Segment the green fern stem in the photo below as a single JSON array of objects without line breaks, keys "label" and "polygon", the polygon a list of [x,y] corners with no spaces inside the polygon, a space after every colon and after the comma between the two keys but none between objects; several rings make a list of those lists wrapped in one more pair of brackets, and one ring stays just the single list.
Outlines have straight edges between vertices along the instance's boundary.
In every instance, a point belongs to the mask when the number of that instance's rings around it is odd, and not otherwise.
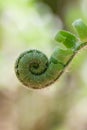
[{"label": "green fern stem", "polygon": [[[16,61],[15,68],[16,75],[19,80],[26,86],[31,88],[38,89],[43,88],[53,83],[61,76],[65,69],[70,63],[78,51],[83,48],[83,47],[87,45],[87,42],[82,43],[76,36],[71,33],[67,31],[62,30],[60,31],[59,31],[55,38],[57,42],[64,45],[65,47],[65,49],[64,49],[57,47],[54,50],[49,60],[46,56],[46,55],[41,52],[37,50],[30,50],[25,52],[20,55]],[[79,28],[80,23],[79,22],[78,27],[76,24],[76,29]],[[80,29],[76,30],[78,31]],[[81,30],[80,31],[82,34]],[[80,22],[82,22],[81,20]],[[77,22],[76,23],[77,25]],[[83,27],[83,24],[82,25]],[[80,27],[81,29],[81,26]]]}]

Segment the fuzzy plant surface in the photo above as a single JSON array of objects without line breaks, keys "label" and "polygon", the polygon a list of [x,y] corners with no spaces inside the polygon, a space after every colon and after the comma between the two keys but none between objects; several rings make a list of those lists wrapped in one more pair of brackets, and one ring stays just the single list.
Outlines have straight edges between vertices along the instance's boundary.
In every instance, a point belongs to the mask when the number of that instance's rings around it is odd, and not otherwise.
[{"label": "fuzzy plant surface", "polygon": [[25,86],[36,89],[40,89],[48,86],[56,81],[62,75],[65,70],[65,69],[70,63],[79,50],[86,46],[87,44],[87,25],[80,19],[78,19],[72,24],[76,31],[78,35],[78,37],[73,34],[69,32],[64,30],[60,30],[57,34],[55,38],[55,39],[59,44],[63,44],[65,47],[64,49],[59,47],[56,47],[53,52],[49,60],[47,57],[47,56],[40,51],[38,50],[32,50],[26,51],[21,54],[20,55],[17,59],[15,65],[15,72],[17,77]]}]

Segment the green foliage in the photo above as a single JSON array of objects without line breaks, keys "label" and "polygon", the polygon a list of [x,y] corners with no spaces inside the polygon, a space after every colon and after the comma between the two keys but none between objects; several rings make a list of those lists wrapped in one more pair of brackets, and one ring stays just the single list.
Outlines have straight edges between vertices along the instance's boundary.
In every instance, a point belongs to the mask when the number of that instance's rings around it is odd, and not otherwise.
[{"label": "green foliage", "polygon": [[81,19],[78,20],[74,22],[76,23],[73,23],[74,28],[75,27],[78,34],[80,38],[83,42],[86,42],[87,40],[87,25],[85,25]]},{"label": "green foliage", "polygon": [[19,57],[16,62],[15,69],[16,74],[19,80],[25,85],[29,87],[37,89],[46,87],[47,86],[54,82],[55,80],[59,78],[62,73],[63,73],[65,69],[72,60],[74,56],[75,56],[77,52],[85,46],[87,45],[87,44],[86,40],[84,43],[80,40],[82,40],[86,39],[87,33],[87,28],[85,24],[84,24],[82,20],[76,20],[73,24],[73,25],[78,33],[79,34],[79,38],[78,38],[74,35],[67,31],[62,30],[62,31],[60,30],[56,36],[56,41],[63,44],[65,47],[65,49],[57,47],[58,48],[54,49],[53,53],[50,59],[48,60],[46,56],[41,52],[36,50],[32,50],[22,53]]}]

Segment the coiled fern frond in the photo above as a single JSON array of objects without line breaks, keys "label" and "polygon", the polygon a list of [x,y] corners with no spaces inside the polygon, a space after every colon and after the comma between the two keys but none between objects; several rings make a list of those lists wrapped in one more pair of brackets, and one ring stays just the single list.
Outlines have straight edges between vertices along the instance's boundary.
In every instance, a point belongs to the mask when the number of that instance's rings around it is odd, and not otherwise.
[{"label": "coiled fern frond", "polygon": [[65,47],[65,49],[62,49],[58,47],[56,47],[51,56],[50,59],[47,58],[45,54],[44,55],[41,51],[35,50],[31,50],[23,52],[17,59],[15,65],[15,72],[18,79],[26,86],[31,88],[38,89],[43,88],[55,82],[61,76],[65,69],[72,60],[78,51],[82,48],[87,45],[87,25],[85,25],[81,19],[74,21],[73,25],[76,30],[78,34],[78,37],[77,37],[73,34],[67,31],[61,30],[58,32],[55,38],[57,42],[64,45]]}]

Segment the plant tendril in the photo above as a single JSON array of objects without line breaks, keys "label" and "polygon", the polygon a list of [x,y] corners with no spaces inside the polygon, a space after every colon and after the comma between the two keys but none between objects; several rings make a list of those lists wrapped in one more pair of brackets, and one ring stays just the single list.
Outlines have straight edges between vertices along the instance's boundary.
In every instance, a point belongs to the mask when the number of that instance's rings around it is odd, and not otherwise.
[{"label": "plant tendril", "polygon": [[[67,31],[61,30],[58,32],[55,38],[56,40],[59,44],[63,44],[65,47],[64,49],[59,47],[56,47],[53,52],[49,60],[46,55],[40,51],[34,49],[34,50],[25,51],[25,52],[20,55],[16,61],[15,66],[15,72],[17,77],[25,86],[36,89],[44,88],[44,87],[48,86],[56,81],[62,75],[66,68],[70,63],[73,59],[75,55],[76,55],[78,51],[87,45],[87,43],[85,40],[87,37],[86,33],[85,35],[84,33],[84,29],[87,29],[86,26],[81,19],[79,20],[75,20],[77,21],[73,23],[74,28],[76,29],[79,36],[80,37],[77,37],[73,34]],[[81,30],[82,27],[82,32]],[[87,32],[86,30],[85,32]],[[83,41],[85,42],[82,42]]]}]

